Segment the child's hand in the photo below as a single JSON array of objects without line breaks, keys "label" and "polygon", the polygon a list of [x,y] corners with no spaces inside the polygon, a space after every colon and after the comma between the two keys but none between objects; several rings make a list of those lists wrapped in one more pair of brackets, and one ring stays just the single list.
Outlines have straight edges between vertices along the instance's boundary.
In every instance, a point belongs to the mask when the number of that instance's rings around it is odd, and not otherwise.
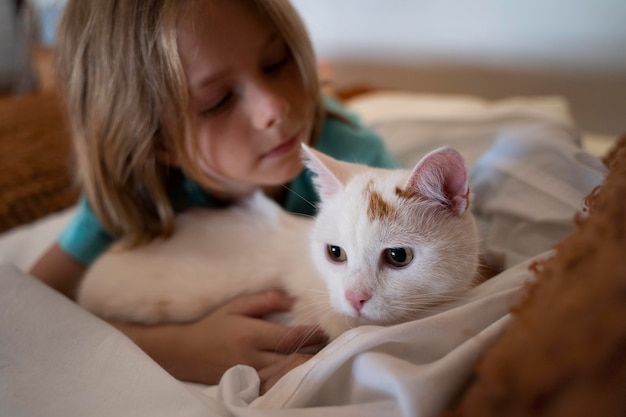
[{"label": "child's hand", "polygon": [[261,379],[262,391],[266,390],[288,371],[309,359],[311,355],[293,353],[301,347],[324,344],[327,336],[313,327],[289,327],[259,319],[269,313],[287,311],[292,307],[293,300],[280,291],[273,290],[237,297],[198,321],[186,324],[147,327],[131,331],[123,325],[121,330],[132,338],[150,355],[174,376],[182,380],[207,384],[216,384],[227,369],[238,364],[250,365],[257,370]]},{"label": "child's hand", "polygon": [[[200,360],[195,363],[195,369],[198,379],[206,379],[206,376],[218,370],[219,377],[227,369],[237,364],[247,364],[257,369],[262,379],[271,379],[271,369],[284,368],[285,362],[293,361],[295,366],[303,362],[302,358],[307,355],[291,355],[300,348],[319,344],[325,342],[325,336],[322,332],[311,327],[289,327],[265,321],[259,318],[271,313],[291,310],[293,301],[280,291],[267,291],[238,297],[198,322],[189,325],[195,330],[187,332],[186,346],[190,349],[199,349],[196,353]],[[281,373],[285,373],[289,368]]]}]

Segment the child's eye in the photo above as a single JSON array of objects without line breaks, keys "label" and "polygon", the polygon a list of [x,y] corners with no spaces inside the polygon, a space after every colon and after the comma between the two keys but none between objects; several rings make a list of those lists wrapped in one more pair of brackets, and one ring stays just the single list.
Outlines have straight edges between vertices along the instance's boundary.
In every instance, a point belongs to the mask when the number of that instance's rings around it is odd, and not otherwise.
[{"label": "child's eye", "polygon": [[226,108],[233,98],[233,95],[230,91],[222,96],[219,100],[205,108],[201,111],[201,115],[209,116],[217,114],[226,109]]},{"label": "child's eye", "polygon": [[271,74],[279,71],[284,67],[291,62],[292,58],[291,51],[285,43],[279,43],[274,46],[270,54],[266,58],[265,62],[262,66],[262,71],[267,74]]},{"label": "child's eye", "polygon": [[269,73],[273,73],[278,71],[282,68],[288,63],[290,59],[290,55],[285,55],[285,56],[269,65],[264,66],[263,68],[263,72],[269,74]]}]

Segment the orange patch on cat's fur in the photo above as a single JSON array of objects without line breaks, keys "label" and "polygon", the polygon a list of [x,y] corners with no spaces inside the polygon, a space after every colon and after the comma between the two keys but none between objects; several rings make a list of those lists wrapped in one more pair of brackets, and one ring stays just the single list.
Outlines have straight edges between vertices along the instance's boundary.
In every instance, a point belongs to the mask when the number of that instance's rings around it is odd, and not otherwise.
[{"label": "orange patch on cat's fur", "polygon": [[371,221],[377,220],[381,220],[396,215],[396,209],[392,205],[385,201],[379,193],[375,191],[370,191],[368,201],[368,216]]},{"label": "orange patch on cat's fur", "polygon": [[416,194],[414,190],[402,189],[398,187],[396,187],[395,192],[398,197],[406,199],[411,199],[416,197]]}]

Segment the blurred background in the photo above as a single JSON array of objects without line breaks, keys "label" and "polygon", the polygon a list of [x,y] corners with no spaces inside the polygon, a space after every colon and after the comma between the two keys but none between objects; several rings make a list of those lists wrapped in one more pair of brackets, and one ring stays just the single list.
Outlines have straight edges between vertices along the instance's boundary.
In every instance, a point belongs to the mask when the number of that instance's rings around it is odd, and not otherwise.
[{"label": "blurred background", "polygon": [[560,95],[568,100],[575,120],[586,129],[611,134],[626,132],[626,0],[477,0],[467,1],[445,0],[292,0],[308,25],[319,59],[333,62],[337,82],[341,84],[373,84],[430,93],[470,94],[492,99],[518,95]]},{"label": "blurred background", "polygon": [[[609,134],[618,134],[626,130],[626,0],[477,0],[461,2],[454,0],[291,0],[306,21],[320,61],[332,63],[335,81],[340,86],[369,85],[430,93],[470,94],[492,99],[518,95],[562,95],[570,102],[575,120],[586,129]],[[5,94],[30,92],[50,87],[48,63],[56,22],[66,0],[0,0],[0,92]]]}]

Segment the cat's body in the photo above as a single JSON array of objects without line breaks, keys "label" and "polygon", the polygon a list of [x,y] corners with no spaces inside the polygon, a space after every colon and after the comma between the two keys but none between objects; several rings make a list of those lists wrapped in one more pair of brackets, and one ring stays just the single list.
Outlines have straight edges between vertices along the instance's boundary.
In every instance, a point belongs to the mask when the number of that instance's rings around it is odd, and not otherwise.
[{"label": "cat's body", "polygon": [[478,267],[478,235],[468,204],[467,174],[459,155],[451,149],[441,149],[426,156],[413,171],[376,169],[340,162],[308,149],[308,167],[317,174],[316,183],[322,201],[319,213],[315,220],[287,213],[259,192],[238,205],[225,209],[195,209],[177,216],[175,233],[170,239],[158,241],[131,251],[110,250],[98,259],[86,274],[78,296],[79,303],[98,315],[118,320],[147,323],[189,321],[200,317],[238,294],[274,287],[283,288],[298,299],[287,319],[288,324],[317,324],[333,338],[349,328],[362,324],[388,325],[422,317],[433,307],[460,297],[471,285]]}]

